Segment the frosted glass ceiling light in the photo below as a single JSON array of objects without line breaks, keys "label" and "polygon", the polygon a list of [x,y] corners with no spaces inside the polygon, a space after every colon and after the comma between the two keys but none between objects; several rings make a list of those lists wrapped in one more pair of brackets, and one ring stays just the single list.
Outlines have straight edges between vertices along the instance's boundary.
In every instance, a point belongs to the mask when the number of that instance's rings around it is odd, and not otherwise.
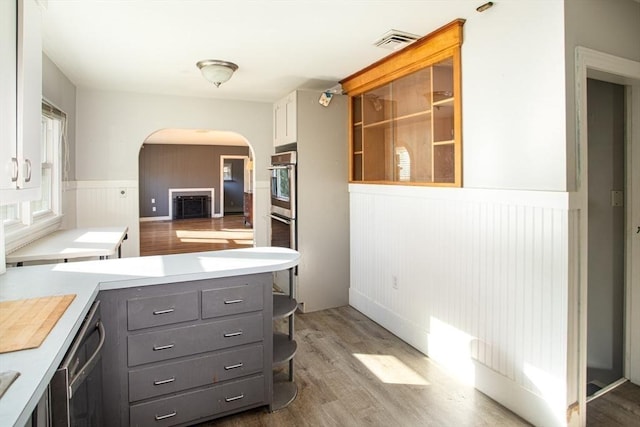
[{"label": "frosted glass ceiling light", "polygon": [[206,79],[218,87],[223,83],[229,80],[233,74],[239,67],[235,64],[230,62],[219,60],[201,60],[196,65],[201,71],[205,79]]}]

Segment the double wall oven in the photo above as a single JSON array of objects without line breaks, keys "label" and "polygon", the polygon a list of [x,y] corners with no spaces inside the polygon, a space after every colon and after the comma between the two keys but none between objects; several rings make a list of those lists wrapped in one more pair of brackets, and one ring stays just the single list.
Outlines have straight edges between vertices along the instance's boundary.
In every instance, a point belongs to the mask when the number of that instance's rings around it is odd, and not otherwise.
[{"label": "double wall oven", "polygon": [[270,193],[271,207],[270,211],[271,225],[271,246],[285,247],[297,250],[296,216],[296,181],[297,151],[288,151],[272,155],[270,170],[271,175],[270,184]]}]

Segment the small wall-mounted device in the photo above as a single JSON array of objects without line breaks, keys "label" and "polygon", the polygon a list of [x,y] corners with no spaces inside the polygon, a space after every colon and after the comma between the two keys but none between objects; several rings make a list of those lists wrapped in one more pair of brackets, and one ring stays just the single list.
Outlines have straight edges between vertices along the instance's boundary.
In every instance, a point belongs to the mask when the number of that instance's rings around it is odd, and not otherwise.
[{"label": "small wall-mounted device", "polygon": [[327,107],[331,101],[333,94],[329,92],[323,92],[320,97],[319,102],[319,103],[325,107]]}]

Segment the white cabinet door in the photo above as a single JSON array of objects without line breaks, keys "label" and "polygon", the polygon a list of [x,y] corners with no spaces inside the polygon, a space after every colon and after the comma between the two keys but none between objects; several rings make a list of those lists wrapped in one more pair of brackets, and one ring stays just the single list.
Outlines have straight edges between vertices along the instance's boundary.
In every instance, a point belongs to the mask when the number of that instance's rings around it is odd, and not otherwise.
[{"label": "white cabinet door", "polygon": [[[18,21],[17,112],[17,152],[20,165],[20,173],[18,179],[18,188],[23,189],[37,189],[39,194],[41,169],[41,114],[42,92],[42,62],[41,13],[39,7],[34,0],[19,0]],[[29,199],[37,199],[41,195],[33,193],[34,197]]]},{"label": "white cabinet door", "polygon": [[285,143],[290,143],[297,142],[297,101],[296,103],[297,96],[296,92],[294,92],[288,96],[285,103],[286,115],[286,122]]},{"label": "white cabinet door", "polygon": [[16,137],[16,74],[17,52],[16,46],[17,26],[17,0],[2,0],[0,4],[0,53],[0,101],[0,190],[15,189],[18,172]]},{"label": "white cabinet door", "polygon": [[274,146],[278,146],[290,143],[297,142],[297,103],[296,101],[297,95],[295,91],[274,104]]},{"label": "white cabinet door", "polygon": [[274,106],[274,146],[277,146],[283,144],[286,133],[286,108],[282,108],[284,107],[281,101],[278,101]]},{"label": "white cabinet door", "polygon": [[0,59],[1,74],[0,91],[2,95],[0,99],[0,121],[2,125],[0,132],[0,161],[2,165],[0,172],[0,203],[5,204],[21,201],[36,200],[41,197],[41,113],[42,91],[42,66],[41,11],[35,0],[0,0],[0,44],[3,53]]}]

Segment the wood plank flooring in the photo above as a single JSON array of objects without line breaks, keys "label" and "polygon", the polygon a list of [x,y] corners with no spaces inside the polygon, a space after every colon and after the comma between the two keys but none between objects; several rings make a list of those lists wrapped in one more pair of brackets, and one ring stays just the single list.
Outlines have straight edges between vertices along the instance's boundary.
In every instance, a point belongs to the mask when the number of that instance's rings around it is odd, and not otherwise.
[{"label": "wood plank flooring", "polygon": [[427,357],[351,307],[343,307],[298,315],[295,321],[298,350],[295,359],[295,379],[299,389],[298,397],[290,406],[271,414],[264,407],[205,423],[200,426],[238,427],[259,426],[483,426],[520,426],[529,424],[507,409],[473,388],[456,382]]},{"label": "wood plank flooring", "polygon": [[640,387],[630,382],[626,382],[605,394],[589,402],[587,406],[587,426],[597,427],[598,426],[640,426]]},{"label": "wood plank flooring", "polygon": [[244,225],[244,216],[240,215],[227,215],[222,218],[203,218],[160,221],[148,221],[140,222],[140,256],[197,252],[250,247],[253,246],[253,228]]}]

